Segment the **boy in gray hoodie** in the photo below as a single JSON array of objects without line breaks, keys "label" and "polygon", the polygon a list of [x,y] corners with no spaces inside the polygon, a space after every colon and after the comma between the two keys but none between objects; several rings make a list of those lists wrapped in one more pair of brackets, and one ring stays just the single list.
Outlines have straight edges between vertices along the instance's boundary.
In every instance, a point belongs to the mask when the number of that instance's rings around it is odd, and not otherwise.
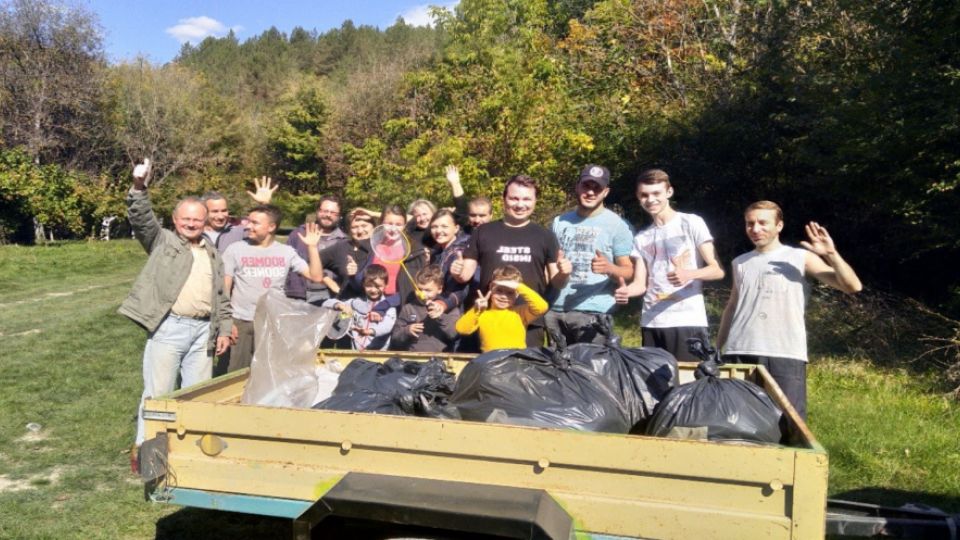
[{"label": "boy in gray hoodie", "polygon": [[455,325],[460,315],[459,307],[445,313],[446,305],[436,300],[443,288],[444,277],[440,266],[435,264],[426,267],[417,272],[415,279],[420,294],[415,295],[417,299],[403,305],[392,332],[392,349],[415,352],[441,352],[452,351],[458,336]]}]

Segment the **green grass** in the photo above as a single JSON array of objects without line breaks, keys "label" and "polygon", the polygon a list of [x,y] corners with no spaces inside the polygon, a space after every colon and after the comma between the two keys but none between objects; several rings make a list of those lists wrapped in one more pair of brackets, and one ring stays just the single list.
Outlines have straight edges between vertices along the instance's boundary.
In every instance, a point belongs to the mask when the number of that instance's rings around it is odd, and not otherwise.
[{"label": "green grass", "polygon": [[[142,484],[129,472],[127,452],[135,431],[134,416],[141,388],[141,357],[145,332],[115,312],[146,257],[136,242],[127,240],[104,243],[75,242],[36,247],[0,246],[0,467],[0,538],[289,538],[291,525],[285,521],[144,502]],[[960,405],[937,394],[936,377],[847,357],[817,357],[810,370],[811,429],[831,453],[831,494],[854,500],[885,503],[922,502],[960,513]],[[617,317],[626,344],[640,343],[635,313]],[[32,421],[44,426],[34,439],[24,426]],[[15,492],[5,485],[16,481],[25,488]],[[710,291],[712,313],[716,310],[718,296]]]},{"label": "green grass", "polygon": [[[68,243],[39,247],[0,246],[0,454],[0,484],[16,481],[29,487],[19,491],[0,488],[0,538],[234,538],[244,536],[264,537],[280,530],[279,537],[289,537],[289,524],[215,512],[182,511],[177,507],[144,503],[142,483],[130,473],[128,451],[135,432],[134,417],[142,388],[141,357],[145,331],[115,312],[146,258],[139,245],[130,240],[105,243]],[[43,427],[32,439],[25,425],[33,421]]]},{"label": "green grass", "polygon": [[837,358],[822,358],[813,366],[809,378],[811,429],[829,451],[830,465],[830,494],[834,497],[897,506],[909,502],[928,504],[952,513],[960,513],[960,405],[952,399],[927,391],[934,384],[904,369],[880,370],[866,362]]}]

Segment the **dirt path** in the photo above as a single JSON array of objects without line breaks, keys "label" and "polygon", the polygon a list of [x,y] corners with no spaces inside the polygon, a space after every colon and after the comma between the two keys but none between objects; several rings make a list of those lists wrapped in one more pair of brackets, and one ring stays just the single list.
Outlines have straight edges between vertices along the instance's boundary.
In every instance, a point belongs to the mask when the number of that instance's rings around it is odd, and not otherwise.
[{"label": "dirt path", "polygon": [[102,289],[122,285],[128,285],[132,283],[134,279],[126,279],[128,280],[118,281],[113,283],[100,285],[92,285],[69,291],[57,292],[51,292],[32,298],[5,303],[0,303],[0,309],[2,309],[45,301],[53,299],[68,297],[93,290]]}]

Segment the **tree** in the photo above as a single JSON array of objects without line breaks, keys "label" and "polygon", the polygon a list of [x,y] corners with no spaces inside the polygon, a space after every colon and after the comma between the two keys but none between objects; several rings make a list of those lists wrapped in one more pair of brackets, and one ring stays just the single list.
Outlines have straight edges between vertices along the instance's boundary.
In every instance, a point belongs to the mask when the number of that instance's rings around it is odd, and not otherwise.
[{"label": "tree", "polygon": [[66,164],[84,161],[83,152],[97,151],[98,144],[90,144],[103,127],[99,111],[102,75],[104,64],[100,31],[95,17],[77,6],[71,6],[51,0],[11,0],[0,5],[0,135],[9,146],[22,146],[36,163],[56,162]]},{"label": "tree", "polygon": [[108,91],[112,108],[112,120],[116,138],[127,159],[127,168],[148,156],[154,163],[153,183],[161,184],[171,177],[213,165],[229,168],[232,161],[242,159],[235,154],[243,151],[236,137],[237,128],[233,122],[233,115],[223,100],[213,93],[202,76],[175,63],[156,68],[142,58],[133,62],[117,65],[110,70]]},{"label": "tree", "polygon": [[54,164],[38,165],[24,150],[0,150],[0,242],[29,239],[31,232],[28,225],[32,218],[43,225],[51,240],[56,236],[81,235],[91,230],[97,218],[95,199],[105,199],[102,193],[93,193],[90,179],[82,173],[66,170]]},{"label": "tree", "polygon": [[323,132],[329,115],[324,94],[318,80],[311,78],[304,78],[292,85],[280,102],[273,121],[268,130],[267,143],[273,162],[273,169],[278,177],[288,181],[285,185],[285,189],[295,192],[306,191],[315,193],[324,189],[321,181],[325,178]]}]

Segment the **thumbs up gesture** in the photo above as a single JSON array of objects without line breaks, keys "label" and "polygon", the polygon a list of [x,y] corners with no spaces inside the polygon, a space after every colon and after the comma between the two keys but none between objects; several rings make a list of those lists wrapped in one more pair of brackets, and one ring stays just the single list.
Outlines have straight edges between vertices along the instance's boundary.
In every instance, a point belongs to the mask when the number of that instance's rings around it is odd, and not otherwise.
[{"label": "thumbs up gesture", "polygon": [[614,266],[608,258],[597,249],[594,256],[591,261],[591,269],[593,273],[605,275],[609,275],[612,271]]},{"label": "thumbs up gesture", "polygon": [[463,268],[463,255],[462,251],[457,251],[456,256],[450,267],[449,273],[455,276],[462,274]]},{"label": "thumbs up gesture", "polygon": [[348,276],[355,276],[358,270],[358,266],[356,262],[351,255],[347,255],[347,259],[346,270]]},{"label": "thumbs up gesture", "polygon": [[675,269],[667,273],[668,280],[672,285],[680,287],[692,280],[691,274],[691,270],[687,268],[689,261],[690,253],[687,249],[677,256],[669,259]]},{"label": "thumbs up gesture", "polygon": [[134,167],[132,175],[134,180],[134,188],[137,190],[142,190],[148,186],[152,167],[151,161],[149,158],[145,158],[141,164],[138,164]]},{"label": "thumbs up gesture", "polygon": [[565,257],[564,251],[562,249],[558,251],[558,255],[557,266],[560,274],[567,275],[571,275],[573,268],[573,266],[571,261]]},{"label": "thumbs up gesture", "polygon": [[618,304],[628,304],[630,296],[628,286],[627,286],[623,277],[618,277],[618,286],[614,293],[615,302]]}]

